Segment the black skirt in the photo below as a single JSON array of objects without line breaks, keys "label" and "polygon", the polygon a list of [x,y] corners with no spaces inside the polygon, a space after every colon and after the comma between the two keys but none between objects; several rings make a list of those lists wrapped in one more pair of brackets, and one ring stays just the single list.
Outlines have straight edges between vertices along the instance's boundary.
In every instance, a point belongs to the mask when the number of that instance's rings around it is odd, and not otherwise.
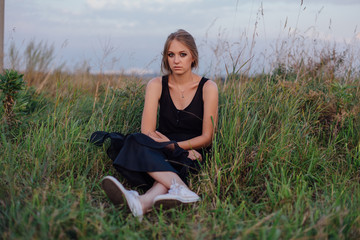
[{"label": "black skirt", "polygon": [[97,145],[101,145],[107,137],[111,139],[111,144],[107,151],[108,155],[113,161],[113,165],[118,172],[134,187],[138,187],[146,190],[153,186],[154,179],[149,176],[147,172],[171,171],[179,175],[179,176],[187,185],[187,179],[190,172],[194,173],[198,171],[200,167],[199,162],[189,159],[187,151],[179,147],[175,141],[163,142],[160,143],[155,141],[151,138],[141,133],[135,133],[124,136],[118,133],[95,132],[89,140]]}]

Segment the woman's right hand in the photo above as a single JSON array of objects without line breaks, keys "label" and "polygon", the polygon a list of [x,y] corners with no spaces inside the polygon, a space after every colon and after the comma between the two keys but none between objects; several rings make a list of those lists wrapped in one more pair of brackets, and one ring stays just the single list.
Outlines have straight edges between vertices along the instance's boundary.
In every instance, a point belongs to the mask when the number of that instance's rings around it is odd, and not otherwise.
[{"label": "woman's right hand", "polygon": [[152,138],[154,141],[159,142],[165,142],[170,141],[169,138],[157,131],[153,132],[148,133],[148,136]]},{"label": "woman's right hand", "polygon": [[202,161],[202,157],[200,153],[198,151],[190,149],[189,151],[188,149],[188,158],[192,160],[197,160]]}]

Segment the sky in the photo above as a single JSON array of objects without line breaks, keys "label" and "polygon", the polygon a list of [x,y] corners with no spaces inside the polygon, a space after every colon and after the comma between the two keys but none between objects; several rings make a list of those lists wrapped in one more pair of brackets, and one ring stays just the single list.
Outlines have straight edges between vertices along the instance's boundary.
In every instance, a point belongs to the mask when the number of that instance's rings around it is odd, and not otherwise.
[{"label": "sky", "polygon": [[[300,36],[314,38],[324,41],[336,42],[340,44],[352,44],[360,39],[360,0],[196,0],[5,0],[5,55],[12,43],[21,54],[31,41],[46,43],[53,46],[55,50],[53,65],[65,63],[65,68],[70,71],[81,69],[85,64],[93,72],[160,73],[161,52],[167,36],[178,29],[185,29],[193,35],[198,45],[200,58],[200,67],[197,71],[201,74],[224,70],[226,60],[240,54],[242,63],[256,52],[267,51],[274,48],[274,42],[295,32]],[[254,38],[256,43],[252,45]]]}]

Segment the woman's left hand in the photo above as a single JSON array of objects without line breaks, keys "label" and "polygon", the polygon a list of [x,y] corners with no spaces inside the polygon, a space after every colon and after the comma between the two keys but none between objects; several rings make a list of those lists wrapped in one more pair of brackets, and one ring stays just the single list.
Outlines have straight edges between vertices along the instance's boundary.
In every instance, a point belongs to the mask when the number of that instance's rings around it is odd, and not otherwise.
[{"label": "woman's left hand", "polygon": [[200,153],[198,151],[194,150],[190,150],[192,149],[188,150],[188,158],[192,160],[197,160],[202,161],[202,157]]}]

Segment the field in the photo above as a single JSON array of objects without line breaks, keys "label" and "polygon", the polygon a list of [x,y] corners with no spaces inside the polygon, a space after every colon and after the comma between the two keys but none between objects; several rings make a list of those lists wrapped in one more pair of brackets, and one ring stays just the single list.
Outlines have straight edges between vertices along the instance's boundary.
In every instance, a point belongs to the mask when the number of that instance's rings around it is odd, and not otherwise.
[{"label": "field", "polygon": [[[98,184],[104,176],[109,175],[122,179],[116,172],[105,152],[106,148],[99,148],[87,142],[92,132],[99,130],[120,132],[125,134],[139,131],[146,79],[134,76],[94,74],[84,71],[69,73],[58,71],[47,72],[34,66],[42,61],[46,63],[46,54],[25,71],[26,88],[18,93],[14,107],[14,118],[12,122],[7,121],[3,106],[0,107],[1,124],[0,136],[0,235],[2,239],[348,239],[360,239],[360,75],[354,59],[349,63],[349,57],[328,49],[313,58],[287,58],[277,62],[270,73],[248,74],[239,62],[233,60],[225,77],[216,79],[220,92],[219,123],[212,151],[199,174],[191,176],[190,187],[201,196],[202,201],[187,208],[176,208],[168,210],[153,210],[140,222],[132,216],[126,206],[113,207]],[[0,91],[0,98],[5,100],[4,93]]]}]

